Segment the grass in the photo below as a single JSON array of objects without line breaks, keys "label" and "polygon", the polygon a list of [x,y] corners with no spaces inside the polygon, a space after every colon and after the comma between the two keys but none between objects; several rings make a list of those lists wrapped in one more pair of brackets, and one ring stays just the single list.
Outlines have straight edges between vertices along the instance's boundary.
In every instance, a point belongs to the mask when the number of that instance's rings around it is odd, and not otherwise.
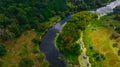
[{"label": "grass", "polygon": [[[28,31],[26,32],[19,38],[15,41],[11,42],[6,42],[7,46],[6,44],[7,49],[7,53],[2,59],[2,64],[3,62],[2,67],[18,67],[18,65],[21,59],[24,58],[29,58],[33,60],[34,62],[34,66],[38,66],[39,67],[48,62],[45,60],[46,61],[41,60],[43,61],[38,61],[40,60],[36,59],[39,55],[39,58],[41,56],[45,56],[41,53],[40,53],[39,49],[39,45],[35,45],[32,41],[33,38],[35,38],[36,34],[34,31]],[[35,51],[36,49],[37,53],[32,52]],[[45,57],[42,58],[45,59]]]},{"label": "grass", "polygon": [[[92,67],[120,67],[120,62],[119,64],[120,60],[120,56],[118,56],[118,51],[120,48],[120,37],[119,37],[116,39],[110,39],[111,35],[115,32],[113,27],[110,27],[111,23],[113,26],[117,26],[116,27],[120,25],[118,21],[116,20],[114,20],[114,15],[109,15],[111,16],[105,16],[100,19],[99,20],[97,23],[94,23],[88,27],[87,28],[84,32],[84,42],[87,49],[87,54],[90,58],[90,61],[92,65]],[[105,59],[106,60],[96,61],[94,56],[93,58],[93,55],[96,51],[97,52],[103,55],[104,55]],[[117,41],[118,47],[114,48],[113,46],[114,42],[115,44]],[[91,46],[92,48],[92,49],[90,48]]]},{"label": "grass", "polygon": [[114,50],[112,47],[113,42],[114,44],[114,40],[110,40],[110,38],[109,38],[112,33],[110,33],[112,32],[103,28],[99,28],[101,29],[98,29],[94,31],[90,34],[90,38],[92,43],[93,49],[97,50],[98,51],[104,55],[106,59],[102,62],[103,66],[104,67],[113,67],[115,63],[116,64],[117,63],[119,58],[118,59],[118,55],[115,54],[113,50]]}]

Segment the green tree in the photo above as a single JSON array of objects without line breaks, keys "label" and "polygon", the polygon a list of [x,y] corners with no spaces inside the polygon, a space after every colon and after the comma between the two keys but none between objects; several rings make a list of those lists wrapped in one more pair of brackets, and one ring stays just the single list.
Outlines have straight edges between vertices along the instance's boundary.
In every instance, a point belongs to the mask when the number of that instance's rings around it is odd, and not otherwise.
[{"label": "green tree", "polygon": [[19,63],[19,67],[33,67],[34,63],[33,62],[30,58],[25,58],[21,59]]},{"label": "green tree", "polygon": [[0,14],[0,28],[3,27],[4,28],[8,25],[10,24],[10,19],[6,16],[4,15],[6,14]]},{"label": "green tree", "polygon": [[7,50],[4,44],[0,43],[0,57],[2,57],[6,54]]}]

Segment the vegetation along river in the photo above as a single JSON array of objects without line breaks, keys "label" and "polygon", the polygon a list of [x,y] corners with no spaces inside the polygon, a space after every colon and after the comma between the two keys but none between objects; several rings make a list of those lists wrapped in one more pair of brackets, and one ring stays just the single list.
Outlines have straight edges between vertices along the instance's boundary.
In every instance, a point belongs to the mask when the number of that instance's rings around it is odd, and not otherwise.
[{"label": "vegetation along river", "polygon": [[[71,18],[71,16],[69,16],[60,21],[47,31],[47,32],[43,37],[41,40],[40,46],[40,50],[45,53],[47,59],[50,65],[50,67],[66,67],[65,62],[59,57],[61,57],[59,52],[56,48],[54,44],[55,36],[56,38],[57,33],[59,33],[60,29],[61,31],[62,26],[65,22]],[[105,15],[109,13],[113,12],[113,9],[118,6],[120,5],[120,0],[115,0],[117,1],[112,2],[104,7],[99,8],[95,11],[92,12],[99,14],[98,15],[100,16]],[[83,56],[87,58],[88,58],[88,59],[82,59],[82,62],[81,60],[80,64],[85,67],[90,67],[89,59],[88,57],[87,55],[86,57],[86,48],[85,48],[83,43],[82,40],[82,38],[80,44],[80,45],[84,47],[82,49],[84,50],[81,56],[79,57],[83,57]]]}]

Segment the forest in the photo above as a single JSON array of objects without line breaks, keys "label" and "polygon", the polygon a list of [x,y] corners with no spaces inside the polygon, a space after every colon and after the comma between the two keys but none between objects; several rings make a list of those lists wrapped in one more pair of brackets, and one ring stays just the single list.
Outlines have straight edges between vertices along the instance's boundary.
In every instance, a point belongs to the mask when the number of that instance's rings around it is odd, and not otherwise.
[{"label": "forest", "polygon": [[[102,6],[106,3],[110,2],[111,0],[110,1],[106,0],[107,1],[103,0],[94,0],[96,1],[91,0],[87,1],[88,0],[49,0],[51,1],[47,0],[36,0],[32,1],[26,0],[27,1],[19,0],[21,1],[17,0],[5,0],[7,1],[1,0],[0,3],[0,20],[1,18],[0,23],[0,28],[1,36],[0,40],[7,41],[5,40],[10,40],[14,38],[19,37],[22,33],[23,32],[27,30],[33,29],[40,30],[45,27],[43,26],[42,28],[41,23],[44,21],[49,21],[49,18],[57,15],[63,17],[64,17],[72,12],[75,12],[72,10],[79,11],[93,9],[97,8],[98,7]],[[95,7],[92,7],[93,6]],[[6,31],[7,30],[9,31]]]}]

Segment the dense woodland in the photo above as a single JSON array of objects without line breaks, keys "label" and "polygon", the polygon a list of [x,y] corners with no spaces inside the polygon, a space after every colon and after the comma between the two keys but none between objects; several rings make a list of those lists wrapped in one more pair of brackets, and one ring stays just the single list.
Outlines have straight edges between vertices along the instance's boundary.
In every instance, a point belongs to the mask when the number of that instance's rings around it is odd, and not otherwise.
[{"label": "dense woodland", "polygon": [[49,18],[54,16],[58,15],[62,17],[64,17],[70,13],[71,12],[85,10],[94,9],[98,7],[102,6],[111,1],[112,0],[88,0],[90,1],[86,0],[33,0],[35,1],[27,0],[5,0],[7,1],[1,0],[0,3],[0,10],[1,8],[0,13],[0,40],[4,41],[14,39],[12,38],[18,37],[26,30],[32,29],[36,29],[40,30],[45,27],[40,24],[44,21],[45,21],[49,20]]}]

